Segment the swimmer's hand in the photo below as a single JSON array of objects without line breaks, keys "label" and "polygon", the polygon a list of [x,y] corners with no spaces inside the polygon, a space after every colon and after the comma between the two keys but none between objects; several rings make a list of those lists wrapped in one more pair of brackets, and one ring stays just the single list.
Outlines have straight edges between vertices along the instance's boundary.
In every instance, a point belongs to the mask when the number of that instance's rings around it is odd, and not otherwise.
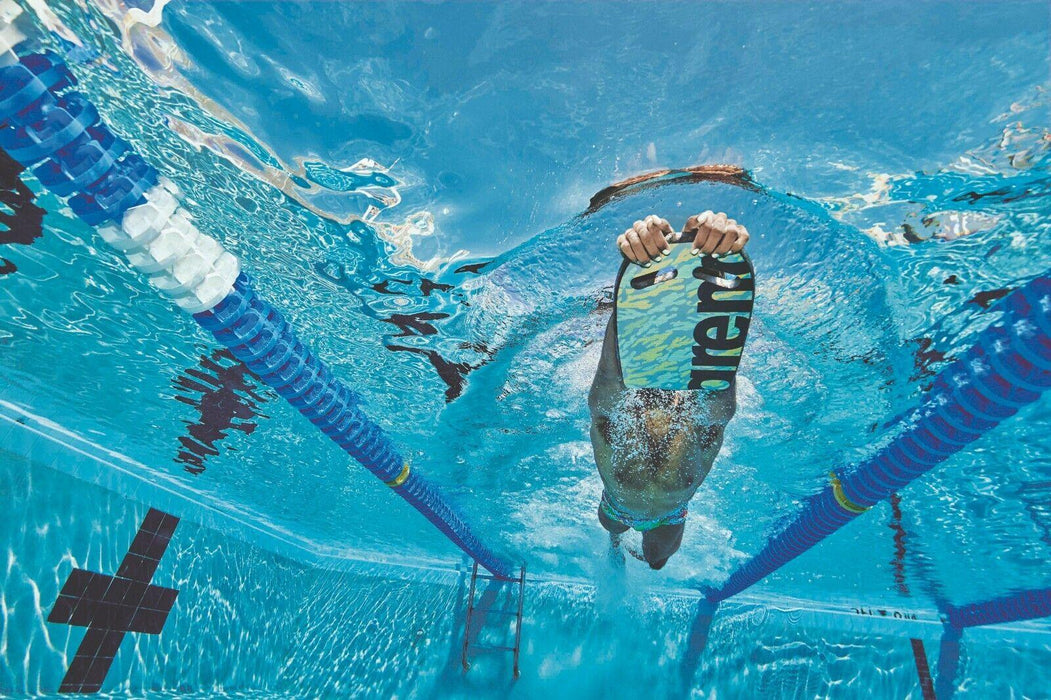
[{"label": "swimmer's hand", "polygon": [[749,239],[749,234],[746,228],[730,218],[724,213],[715,213],[709,210],[700,214],[690,217],[683,228],[683,235],[694,234],[693,248],[691,252],[695,255],[702,253],[719,256],[729,253],[736,253],[741,251]]},{"label": "swimmer's hand", "polygon": [[677,241],[685,235],[693,235],[693,247],[691,252],[696,255],[701,253],[719,255],[741,251],[750,237],[747,229],[722,213],[717,214],[709,210],[689,218],[680,233],[674,231],[667,221],[655,215],[651,215],[635,223],[617,238],[617,246],[624,256],[637,264],[647,267],[653,262],[659,262],[671,252],[668,243]]},{"label": "swimmer's hand", "polygon": [[667,242],[675,240],[677,235],[667,221],[655,215],[651,215],[642,220],[635,221],[632,227],[619,236],[617,240],[617,245],[623,255],[633,262],[645,267],[654,262],[658,262],[671,252]]}]

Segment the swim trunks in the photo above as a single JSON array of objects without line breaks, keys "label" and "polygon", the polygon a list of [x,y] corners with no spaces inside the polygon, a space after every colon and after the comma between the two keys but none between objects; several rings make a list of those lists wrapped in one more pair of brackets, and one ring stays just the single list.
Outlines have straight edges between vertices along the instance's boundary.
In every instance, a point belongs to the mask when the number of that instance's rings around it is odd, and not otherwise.
[{"label": "swim trunks", "polygon": [[688,514],[687,504],[682,504],[664,515],[654,518],[643,518],[636,516],[616,505],[604,489],[601,497],[600,508],[605,515],[611,519],[637,531],[644,532],[663,526],[683,524]]}]

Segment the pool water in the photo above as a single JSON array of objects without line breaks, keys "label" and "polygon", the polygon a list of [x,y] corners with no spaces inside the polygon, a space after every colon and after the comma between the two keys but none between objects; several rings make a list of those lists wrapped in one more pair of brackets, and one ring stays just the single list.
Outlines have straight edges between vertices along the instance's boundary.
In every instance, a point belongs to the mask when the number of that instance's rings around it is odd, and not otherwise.
[{"label": "pool water", "polygon": [[[128,634],[101,689],[138,695],[638,697],[924,697],[914,640],[920,641],[933,676],[946,649],[939,615],[953,607],[1051,587],[1051,447],[1046,396],[704,620],[700,591],[723,583],[829,476],[892,440],[935,376],[999,316],[995,301],[1051,267],[1049,17],[1045,3],[878,3],[867,6],[790,3],[262,3],[97,1],[25,7],[43,45],[62,55],[107,122],[180,189],[199,227],[222,242],[331,368],[363,396],[366,410],[496,552],[528,565],[520,679],[512,681],[509,655],[482,656],[465,675],[459,665],[471,568],[457,548],[336,447],[149,285],[31,175],[4,171],[0,242],[0,492],[7,559],[0,603],[0,692],[16,696],[56,693],[85,629],[46,621],[73,568],[114,574],[152,507],[180,518],[152,582],[180,591],[161,634]],[[592,459],[586,396],[596,366],[619,257],[612,239],[635,219],[656,212],[678,226],[703,209],[729,212],[749,228],[757,281],[755,314],[739,376],[738,409],[718,461],[691,505],[683,547],[659,573],[631,559],[618,571],[594,514],[602,488]],[[1034,619],[966,631],[951,688],[964,697],[1048,697],[1049,623]],[[592,200],[607,185],[643,173],[716,162],[748,171],[732,178],[673,177]],[[493,618],[481,633],[501,645],[511,630]]]}]

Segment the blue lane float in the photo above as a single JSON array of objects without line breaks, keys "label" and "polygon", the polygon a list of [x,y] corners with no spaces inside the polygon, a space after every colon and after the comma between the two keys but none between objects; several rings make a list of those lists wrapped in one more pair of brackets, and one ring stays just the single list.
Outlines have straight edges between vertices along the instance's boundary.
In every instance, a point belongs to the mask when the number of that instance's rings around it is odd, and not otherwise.
[{"label": "blue lane float", "polygon": [[18,56],[17,62],[0,60],[0,146],[58,196],[66,197],[74,213],[125,254],[133,266],[149,276],[151,283],[180,306],[312,423],[427,518],[454,543],[497,578],[514,579],[512,563],[494,554],[478,539],[437,488],[410,468],[383,430],[361,411],[359,396],[342,381],[296,335],[292,327],[273,306],[257,294],[236,259],[216,241],[198,231],[180,204],[178,190],[101,122],[97,111],[84,96],[72,89],[77,82],[59,57],[47,53]]},{"label": "blue lane float", "polygon": [[934,687],[935,697],[939,700],[947,700],[953,696],[957,685],[956,680],[959,668],[962,634],[962,629],[945,625],[939,645],[939,653],[937,667],[937,676]]},{"label": "blue lane float", "polygon": [[144,192],[157,184],[159,174],[101,122],[97,111],[80,93],[69,90],[76,82],[64,64],[53,55],[37,54],[21,58],[19,63],[0,69],[0,146],[15,160],[33,172],[41,182],[59,196],[70,197],[69,204],[78,216],[93,226],[112,220],[118,222],[128,209],[144,202]]},{"label": "blue lane float", "polygon": [[722,587],[706,592],[709,600],[716,603],[744,590],[804,552],[877,503],[895,493],[1014,414],[1023,407],[1037,400],[1051,385],[1051,276],[1044,274],[1007,296],[996,308],[1003,313],[1000,321],[980,333],[974,346],[938,375],[927,400],[912,419],[911,424],[893,441],[864,462],[831,475],[830,485],[807,501],[800,513],[766,543],[761,551],[732,574]]},{"label": "blue lane float", "polygon": [[233,291],[213,309],[193,315],[199,324],[208,330],[240,360],[338,445],[412,505],[453,542],[496,576],[513,579],[511,565],[493,555],[476,537],[435,488],[410,468],[381,429],[359,409],[359,397],[330,371],[295,334],[292,328],[275,308],[253,291],[248,276],[243,273],[235,280]]},{"label": "blue lane float", "polygon": [[1051,588],[1020,591],[1010,595],[986,601],[960,606],[950,606],[945,610],[946,625],[956,629],[1014,622],[1051,616]]},{"label": "blue lane float", "polygon": [[1051,616],[1051,589],[1036,589],[1017,592],[1007,596],[961,606],[949,606],[944,613],[944,629],[940,644],[937,681],[935,687],[935,694],[938,700],[947,700],[953,696],[957,686],[956,679],[958,674],[963,631],[970,627],[1015,622]]}]

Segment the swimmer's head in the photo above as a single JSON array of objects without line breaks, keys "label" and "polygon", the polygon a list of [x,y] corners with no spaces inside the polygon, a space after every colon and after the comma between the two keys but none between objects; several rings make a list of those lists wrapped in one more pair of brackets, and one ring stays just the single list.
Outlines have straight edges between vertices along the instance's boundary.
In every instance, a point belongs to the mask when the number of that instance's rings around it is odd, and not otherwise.
[{"label": "swimmer's head", "polygon": [[680,454],[687,446],[686,436],[695,428],[704,411],[703,406],[698,400],[698,392],[640,388],[626,390],[610,415],[609,436],[610,444],[621,446],[633,457],[650,461],[675,461],[684,456]]},{"label": "swimmer's head", "polygon": [[628,402],[624,403],[626,417],[632,419],[654,439],[660,441],[666,439],[673,426],[678,422],[677,417],[680,413],[680,407],[685,408],[686,395],[692,392],[657,390],[659,389],[636,389]]}]

